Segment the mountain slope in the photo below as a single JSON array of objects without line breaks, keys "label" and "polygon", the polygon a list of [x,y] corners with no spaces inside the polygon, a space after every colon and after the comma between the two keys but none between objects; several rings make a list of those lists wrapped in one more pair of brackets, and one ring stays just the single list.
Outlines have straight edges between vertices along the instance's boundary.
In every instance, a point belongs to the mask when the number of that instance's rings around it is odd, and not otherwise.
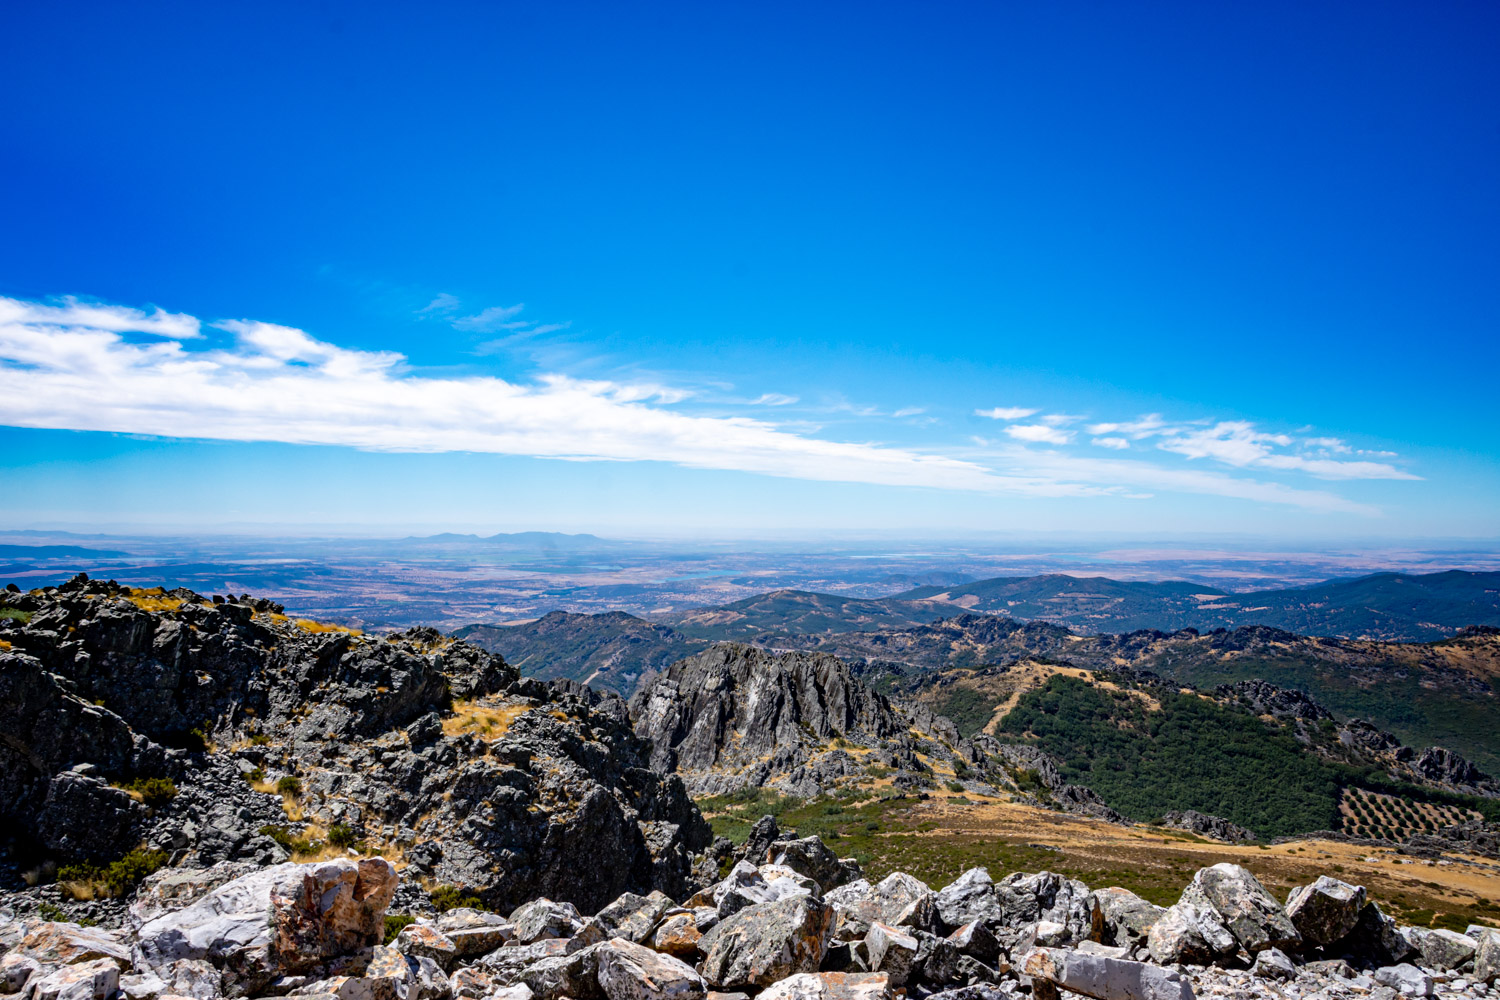
[{"label": "mountain slope", "polygon": [[687,635],[714,640],[741,640],[768,632],[792,634],[862,631],[924,623],[957,613],[960,609],[932,600],[912,601],[897,599],[861,599],[793,590],[778,590],[721,606],[696,609],[676,614],[661,616],[661,620]]},{"label": "mountain slope", "polygon": [[1500,572],[1453,571],[1422,575],[1384,573],[1348,580],[1335,580],[1303,588],[1234,593],[1192,583],[1121,582],[1100,577],[1080,578],[1063,575],[993,578],[952,587],[922,586],[893,596],[894,601],[935,601],[977,611],[1058,622],[1083,632],[1121,632],[1141,629],[1226,628],[1259,623],[1306,634],[1413,641],[1440,639],[1472,624],[1500,625]]},{"label": "mountain slope", "polygon": [[686,636],[670,628],[621,612],[592,615],[554,611],[532,622],[514,626],[469,625],[452,633],[454,637],[500,655],[524,674],[546,680],[567,679],[630,696],[642,678],[705,647],[707,641]]}]

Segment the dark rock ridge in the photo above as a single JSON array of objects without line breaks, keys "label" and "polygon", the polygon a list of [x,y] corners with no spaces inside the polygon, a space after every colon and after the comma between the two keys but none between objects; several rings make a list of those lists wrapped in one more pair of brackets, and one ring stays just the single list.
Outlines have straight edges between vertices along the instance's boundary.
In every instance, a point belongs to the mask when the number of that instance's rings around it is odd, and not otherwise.
[{"label": "dark rock ridge", "polygon": [[[1033,747],[1006,745],[983,733],[964,741],[951,721],[920,704],[893,703],[858,680],[844,662],[825,654],[775,653],[743,644],[723,643],[673,665],[633,696],[629,707],[636,734],[651,744],[651,767],[663,773],[678,773],[696,795],[721,795],[746,787],[770,786],[789,794],[812,796],[846,782],[893,770],[896,787],[918,788],[949,781],[986,795],[1002,789],[1066,810],[1119,822],[1122,818],[1090,790],[1064,781],[1058,761]],[[1024,791],[1016,781],[1024,771],[1034,787]]]},{"label": "dark rock ridge", "polygon": [[[79,577],[61,588],[4,597],[30,619],[0,618],[0,816],[14,857],[107,864],[142,842],[169,854],[173,864],[202,867],[225,861],[283,862],[289,843],[341,826],[347,838],[401,853],[423,874],[502,906],[543,894],[594,909],[626,890],[685,892],[694,855],[708,846],[712,835],[678,779],[653,772],[618,698],[522,678],[503,659],[422,628],[379,640],[288,619],[277,605],[245,598],[211,602],[189,591],[136,591]],[[119,788],[153,778],[173,781],[176,794],[152,798]]]}]

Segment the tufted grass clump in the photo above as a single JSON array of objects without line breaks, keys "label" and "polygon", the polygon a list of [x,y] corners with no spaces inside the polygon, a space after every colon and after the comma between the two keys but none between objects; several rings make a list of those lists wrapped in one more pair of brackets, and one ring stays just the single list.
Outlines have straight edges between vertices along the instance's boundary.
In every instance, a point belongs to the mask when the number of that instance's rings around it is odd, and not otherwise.
[{"label": "tufted grass clump", "polygon": [[278,780],[276,786],[276,791],[284,796],[288,796],[295,797],[300,795],[302,791],[302,782],[298,777],[291,775],[286,775]]}]

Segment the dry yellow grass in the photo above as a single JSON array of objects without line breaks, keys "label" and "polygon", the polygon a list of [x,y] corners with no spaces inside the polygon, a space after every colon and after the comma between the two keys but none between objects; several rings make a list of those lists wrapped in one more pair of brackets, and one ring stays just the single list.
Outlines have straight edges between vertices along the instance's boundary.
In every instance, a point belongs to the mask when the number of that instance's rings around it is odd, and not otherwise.
[{"label": "dry yellow grass", "polygon": [[0,649],[11,649],[12,647],[11,643],[6,640],[0,639]]},{"label": "dry yellow grass", "polygon": [[165,591],[160,587],[146,589],[136,589],[123,596],[142,610],[151,611],[174,611],[180,609],[185,601],[181,598],[165,596]]},{"label": "dry yellow grass", "polygon": [[325,633],[340,632],[352,635],[362,635],[361,630],[329,623],[318,622],[310,619],[296,619],[295,623],[298,628],[310,633]]},{"label": "dry yellow grass", "polygon": [[466,732],[475,734],[487,739],[497,739],[506,733],[514,721],[534,707],[525,702],[509,703],[493,706],[478,702],[454,702],[453,714],[443,721],[443,732],[449,736],[456,736]]}]

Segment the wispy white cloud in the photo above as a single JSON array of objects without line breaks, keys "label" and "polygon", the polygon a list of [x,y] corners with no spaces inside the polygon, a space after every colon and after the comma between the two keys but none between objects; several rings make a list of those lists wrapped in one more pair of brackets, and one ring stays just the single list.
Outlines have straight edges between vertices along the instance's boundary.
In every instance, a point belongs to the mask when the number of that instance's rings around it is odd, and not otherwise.
[{"label": "wispy white cloud", "polygon": [[524,303],[506,307],[489,307],[473,315],[455,317],[452,321],[454,328],[464,331],[486,333],[517,329],[528,324],[510,321],[524,309]]},{"label": "wispy white cloud", "polygon": [[1073,432],[1063,430],[1044,424],[1013,424],[1004,428],[1004,432],[1010,437],[1024,442],[1063,445],[1069,443],[1073,437]]},{"label": "wispy white cloud", "polygon": [[1027,418],[1039,412],[1037,409],[1020,407],[996,407],[988,410],[976,409],[973,415],[996,420],[1009,421]]},{"label": "wispy white cloud", "polygon": [[[1329,492],[1264,481],[1256,473],[1292,473],[1330,480],[1417,478],[1338,439],[1263,431],[1248,421],[1170,422],[1158,415],[1087,425],[1091,445],[1124,453],[1107,459],[1073,453],[1080,417],[1055,412],[1018,424],[1042,411],[1017,408],[975,412],[1005,422],[1000,443],[976,436],[972,450],[905,447],[875,442],[828,440],[819,424],[695,413],[678,406],[696,395],[664,375],[586,380],[553,371],[522,382],[479,376],[439,377],[413,370],[402,354],[341,348],[292,327],[239,318],[204,325],[192,316],[67,300],[41,303],[0,298],[0,424],[199,438],[344,446],[381,451],[470,451],[587,461],[653,461],[792,478],[1040,497],[1142,497],[1161,491],[1219,496],[1317,510],[1370,514],[1372,509]],[[928,418],[914,405],[889,412],[837,399],[820,408],[864,417],[903,418],[906,432]],[[425,315],[446,318],[462,313],[461,302],[439,295]],[[791,406],[797,397],[765,392],[752,406]],[[485,322],[512,323],[518,307],[503,307]],[[699,407],[716,404],[711,391],[693,400]]]},{"label": "wispy white cloud", "polygon": [[749,418],[691,416],[669,408],[686,394],[665,386],[576,379],[555,373],[524,384],[489,377],[435,378],[409,373],[400,354],[342,349],[291,328],[237,319],[216,324],[234,339],[223,347],[189,351],[180,340],[133,343],[122,332],[186,330],[196,336],[198,325],[183,318],[72,304],[48,305],[0,298],[0,423],[16,426],[121,432],[162,436],[348,446],[378,451],[473,451],[576,460],[652,461],[804,479],[1046,496],[1086,495],[1101,492],[1096,486],[1005,476],[970,461],[902,448],[814,438]]}]

